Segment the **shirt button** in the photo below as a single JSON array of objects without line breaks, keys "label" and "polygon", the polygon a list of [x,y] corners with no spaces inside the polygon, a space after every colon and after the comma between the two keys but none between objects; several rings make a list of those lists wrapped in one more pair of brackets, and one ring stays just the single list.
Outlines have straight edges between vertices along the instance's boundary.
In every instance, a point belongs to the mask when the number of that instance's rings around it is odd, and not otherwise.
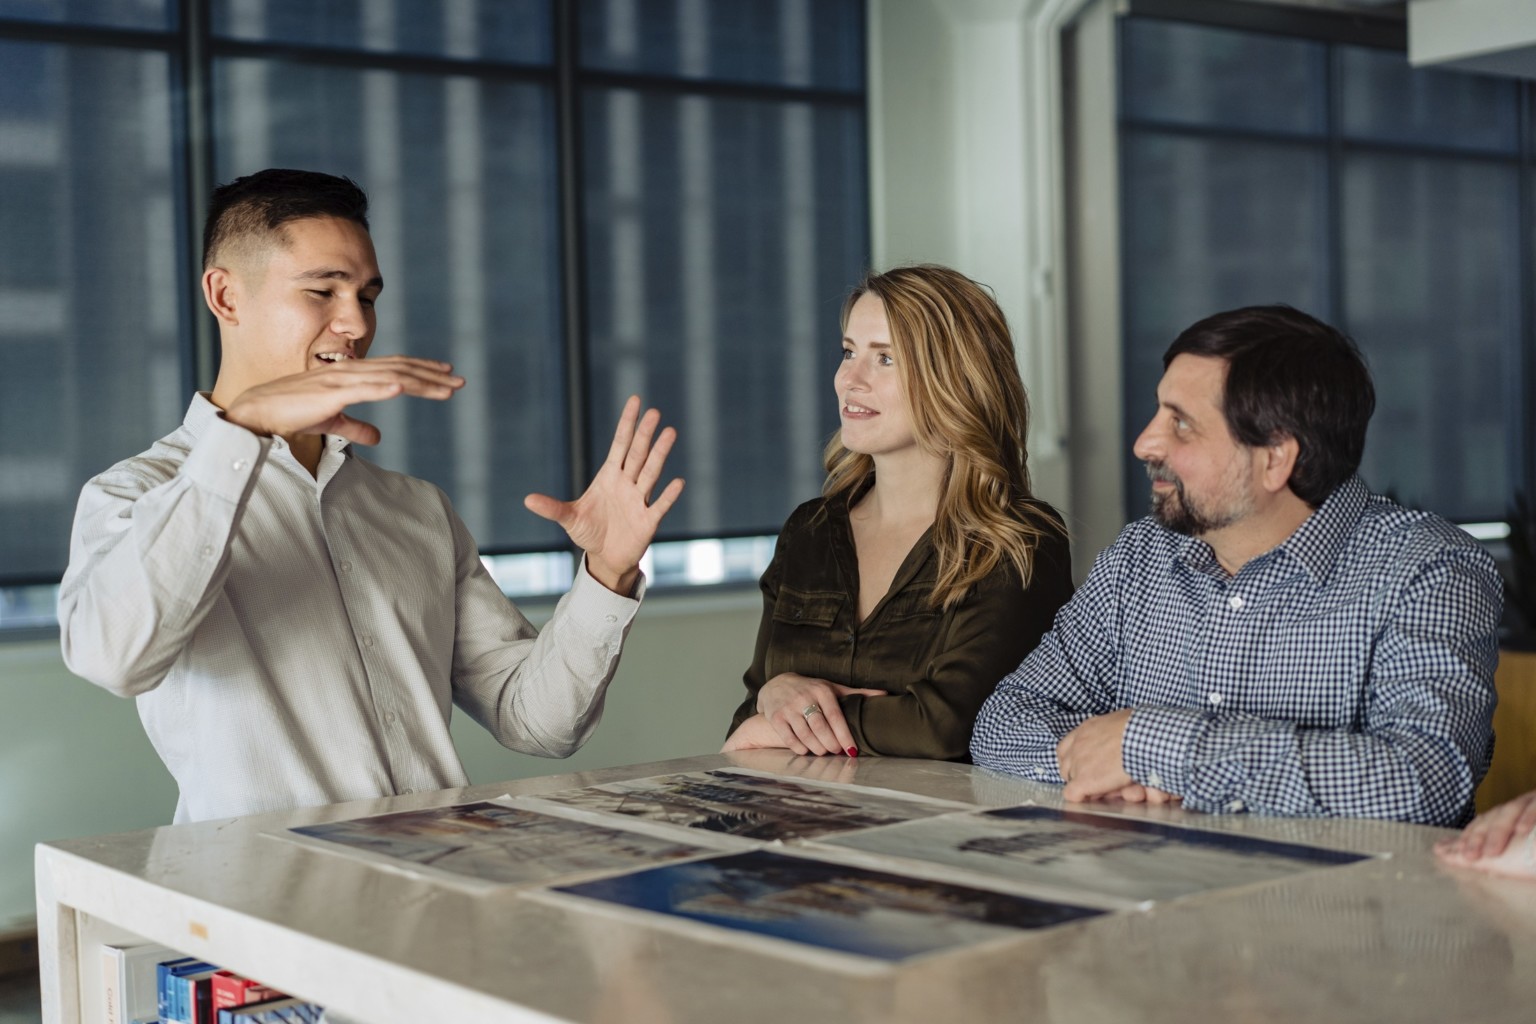
[{"label": "shirt button", "polygon": [[352,567],[351,561],[344,560],[339,563],[339,570],[345,573],[346,572],[350,572]]},{"label": "shirt button", "polygon": [[414,794],[415,790],[410,788],[406,788],[401,791],[401,795],[409,795]]},{"label": "shirt button", "polygon": [[392,724],[396,721],[396,716],[394,712],[386,712],[385,717],[386,722]]},{"label": "shirt button", "polygon": [[372,648],[375,643],[375,639],[370,636],[362,637],[362,641],[365,647]]},{"label": "shirt button", "polygon": [[238,472],[243,470],[249,464],[243,459],[236,459],[231,463],[231,467],[233,470]]},{"label": "shirt button", "polygon": [[1155,772],[1148,773],[1147,784],[1155,788],[1161,789],[1163,786],[1163,782],[1159,774]]},{"label": "shirt button", "polygon": [[617,616],[609,614],[605,616],[605,621],[611,624],[617,622]]},{"label": "shirt button", "polygon": [[202,557],[212,557],[214,553],[214,548],[210,545],[204,545],[201,550]]},{"label": "shirt button", "polygon": [[1242,597],[1238,595],[1232,595],[1228,600],[1229,607],[1234,610],[1239,610],[1244,606],[1244,601]]},{"label": "shirt button", "polygon": [[1208,701],[1213,705],[1219,705],[1224,699],[1222,694],[1218,692],[1211,692],[1208,696]]},{"label": "shirt button", "polygon": [[1235,813],[1245,810],[1245,803],[1240,799],[1235,799],[1226,805],[1226,810]]}]

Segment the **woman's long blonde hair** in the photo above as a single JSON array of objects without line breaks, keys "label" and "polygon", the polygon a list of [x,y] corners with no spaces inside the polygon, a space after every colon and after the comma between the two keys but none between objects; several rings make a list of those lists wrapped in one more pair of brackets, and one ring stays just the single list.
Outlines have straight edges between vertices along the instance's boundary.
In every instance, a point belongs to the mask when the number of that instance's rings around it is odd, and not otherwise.
[{"label": "woman's long blonde hair", "polygon": [[[931,603],[949,608],[1007,558],[1025,586],[1031,580],[1035,548],[1047,532],[1061,529],[1029,504],[1032,495],[1027,460],[1028,398],[1018,371],[1011,336],[1002,310],[983,287],[952,269],[937,265],[915,265],[867,275],[847,298],[841,314],[844,331],[854,304],[868,293],[882,302],[917,444],[946,462],[933,532],[939,567]],[[874,477],[874,459],[843,447],[840,430],[830,441],[823,457],[828,475],[822,491],[826,497],[855,493]]]}]

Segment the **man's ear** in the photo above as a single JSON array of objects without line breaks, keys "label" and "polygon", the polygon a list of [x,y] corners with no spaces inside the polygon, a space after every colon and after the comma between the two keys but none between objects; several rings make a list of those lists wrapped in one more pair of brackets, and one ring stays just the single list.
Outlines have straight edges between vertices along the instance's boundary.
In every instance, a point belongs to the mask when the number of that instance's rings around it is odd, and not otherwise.
[{"label": "man's ear", "polygon": [[233,273],[225,268],[215,266],[204,272],[201,282],[206,305],[223,326],[237,326],[239,322],[238,311],[238,283]]},{"label": "man's ear", "polygon": [[1271,493],[1278,493],[1288,486],[1299,455],[1299,443],[1294,437],[1286,435],[1258,450],[1261,456],[1260,475],[1262,487]]}]

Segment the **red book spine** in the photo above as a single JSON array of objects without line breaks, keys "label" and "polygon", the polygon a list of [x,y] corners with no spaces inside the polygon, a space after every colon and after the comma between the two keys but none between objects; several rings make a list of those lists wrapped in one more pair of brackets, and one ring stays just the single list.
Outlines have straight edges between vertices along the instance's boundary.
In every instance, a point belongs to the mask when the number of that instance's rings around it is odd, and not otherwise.
[{"label": "red book spine", "polygon": [[244,1005],[277,997],[281,993],[229,971],[220,971],[212,976],[212,1009],[213,1019],[217,1021],[217,1013],[220,1009]]}]

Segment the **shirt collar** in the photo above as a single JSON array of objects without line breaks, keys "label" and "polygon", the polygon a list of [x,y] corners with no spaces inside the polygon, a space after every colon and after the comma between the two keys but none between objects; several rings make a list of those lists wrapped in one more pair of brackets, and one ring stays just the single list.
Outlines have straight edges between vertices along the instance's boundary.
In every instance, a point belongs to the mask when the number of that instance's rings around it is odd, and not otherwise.
[{"label": "shirt collar", "polygon": [[[1290,557],[1319,585],[1326,582],[1369,498],[1369,492],[1358,475],[1353,475],[1337,487],[1292,535],[1275,548],[1252,561],[1257,562],[1281,555]],[[1219,565],[1211,545],[1196,537],[1167,531],[1174,541],[1174,559],[1195,571],[1226,576],[1226,571]]]},{"label": "shirt collar", "polygon": [[209,423],[220,416],[221,410],[211,402],[208,392],[199,391],[194,394],[184,418],[183,424],[194,437],[200,437]]},{"label": "shirt collar", "polygon": [[1352,474],[1330,494],[1316,510],[1277,550],[1285,551],[1319,584],[1325,583],[1368,502],[1369,492],[1360,477]]}]

